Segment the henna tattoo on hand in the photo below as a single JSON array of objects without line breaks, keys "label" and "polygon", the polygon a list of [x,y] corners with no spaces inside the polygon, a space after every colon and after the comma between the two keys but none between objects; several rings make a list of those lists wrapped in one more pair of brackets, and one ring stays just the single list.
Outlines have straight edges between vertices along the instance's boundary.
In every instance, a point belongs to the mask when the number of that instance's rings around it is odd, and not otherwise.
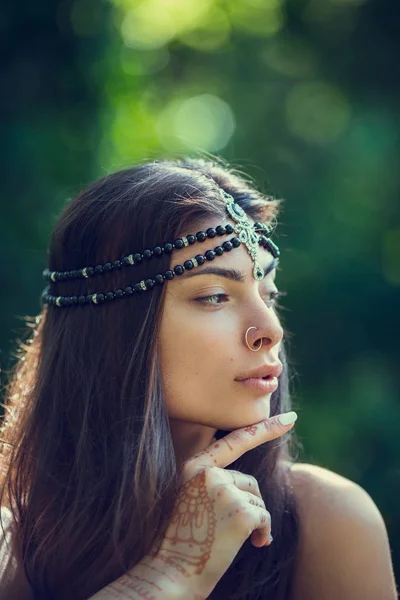
[{"label": "henna tattoo on hand", "polygon": [[211,549],[215,539],[216,519],[212,500],[209,496],[205,481],[207,471],[203,470],[182,486],[179,492],[176,507],[169,528],[161,546],[155,556],[178,571],[187,578],[193,575],[198,575],[203,572],[211,554]]}]

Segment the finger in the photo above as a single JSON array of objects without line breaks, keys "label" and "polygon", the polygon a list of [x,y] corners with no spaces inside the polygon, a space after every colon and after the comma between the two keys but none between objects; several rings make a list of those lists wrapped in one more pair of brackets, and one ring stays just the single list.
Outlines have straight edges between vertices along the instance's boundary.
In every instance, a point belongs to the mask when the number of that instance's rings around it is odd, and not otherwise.
[{"label": "finger", "polygon": [[245,492],[249,492],[257,496],[262,499],[262,497],[258,482],[254,476],[240,472],[241,471],[224,469],[220,471],[223,477],[229,477],[230,481],[234,486],[240,490]]},{"label": "finger", "polygon": [[252,495],[251,493],[247,493],[247,502],[252,506],[260,508],[263,512],[262,516],[266,515],[266,522],[265,526],[260,526],[252,532],[250,538],[253,545],[257,547],[261,547],[265,545],[269,540],[270,533],[271,529],[271,514],[267,510],[264,501],[256,496]]},{"label": "finger", "polygon": [[269,542],[270,538],[271,526],[271,515],[266,509],[262,507],[252,506],[252,510],[256,516],[256,525],[250,536],[250,540],[253,545],[257,547],[261,547],[265,545]]},{"label": "finger", "polygon": [[265,529],[257,529],[253,531],[250,537],[250,540],[253,546],[258,547],[268,546],[272,543],[271,538],[272,538],[271,533],[271,529],[263,528]]},{"label": "finger", "polygon": [[275,416],[255,424],[234,430],[193,457],[188,462],[193,462],[197,465],[201,465],[216,466],[221,468],[225,468],[248,451],[268,441],[278,438],[289,430],[293,425],[297,418],[297,414],[293,411],[281,415]]}]

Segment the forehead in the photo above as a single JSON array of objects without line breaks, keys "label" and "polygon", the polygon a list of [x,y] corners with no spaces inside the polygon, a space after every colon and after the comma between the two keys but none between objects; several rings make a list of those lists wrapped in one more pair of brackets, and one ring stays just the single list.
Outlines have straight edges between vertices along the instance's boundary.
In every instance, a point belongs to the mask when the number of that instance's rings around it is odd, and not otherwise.
[{"label": "forehead", "polygon": [[[207,261],[207,264],[223,265],[225,267],[233,267],[242,271],[244,275],[253,278],[253,269],[254,263],[248,252],[247,247],[242,243],[239,247],[216,257],[213,261]],[[237,235],[236,232],[212,238],[208,238],[203,242],[197,242],[191,246],[187,246],[179,250],[174,250],[171,256],[170,266],[173,267],[178,264],[182,265],[187,260],[198,254],[204,254],[208,250],[212,250],[217,246]],[[195,234],[200,231],[205,231],[209,228],[215,228],[219,225],[225,225],[229,223],[235,226],[235,222],[228,217],[211,216],[203,220],[198,221],[188,227],[187,230],[180,232],[180,236],[186,236],[190,234]],[[260,246],[258,248],[258,261],[262,267],[266,267],[272,262],[273,258],[272,254],[264,248]],[[274,279],[276,274],[276,268],[274,268],[267,277]],[[248,215],[248,220],[252,226],[255,221]],[[179,279],[182,281],[185,277],[184,273]],[[202,267],[200,266],[195,269],[200,271]]]}]

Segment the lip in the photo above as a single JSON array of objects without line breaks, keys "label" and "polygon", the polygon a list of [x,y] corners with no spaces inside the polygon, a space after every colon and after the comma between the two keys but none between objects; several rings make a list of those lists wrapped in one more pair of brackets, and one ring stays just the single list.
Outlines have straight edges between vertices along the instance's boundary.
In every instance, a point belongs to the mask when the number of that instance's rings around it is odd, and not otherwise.
[{"label": "lip", "polygon": [[242,381],[252,379],[258,379],[266,377],[269,377],[269,380],[273,378],[279,378],[283,369],[283,365],[279,362],[275,362],[277,363],[265,364],[260,366],[256,368],[237,378],[236,377],[236,381]]},{"label": "lip", "polygon": [[241,380],[240,381],[236,380],[237,382],[246,387],[252,389],[259,391],[265,394],[273,393],[278,387],[279,383],[277,378],[273,377],[272,379],[267,379],[267,380],[260,378],[249,378]]}]

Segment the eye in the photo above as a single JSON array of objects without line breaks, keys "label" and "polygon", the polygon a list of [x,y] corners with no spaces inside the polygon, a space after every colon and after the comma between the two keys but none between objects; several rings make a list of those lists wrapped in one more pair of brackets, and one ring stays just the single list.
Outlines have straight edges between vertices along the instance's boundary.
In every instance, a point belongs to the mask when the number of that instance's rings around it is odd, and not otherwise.
[{"label": "eye", "polygon": [[[228,294],[220,293],[198,298],[195,300],[209,306],[216,306],[220,305],[224,303],[228,300]],[[263,297],[264,302],[270,307],[277,305],[277,301],[279,297],[287,295],[287,292],[277,290],[279,291],[271,291],[268,295]]]},{"label": "eye", "polygon": [[221,304],[222,304],[221,299],[225,299],[229,298],[227,294],[219,293],[220,294],[215,294],[203,297],[197,298],[196,301],[198,301],[203,304],[211,306],[215,306]]},{"label": "eye", "polygon": [[276,290],[278,291],[273,291],[268,294],[267,296],[263,297],[263,299],[268,306],[278,306],[277,302],[280,297],[282,296],[286,296],[288,292],[281,290]]}]

